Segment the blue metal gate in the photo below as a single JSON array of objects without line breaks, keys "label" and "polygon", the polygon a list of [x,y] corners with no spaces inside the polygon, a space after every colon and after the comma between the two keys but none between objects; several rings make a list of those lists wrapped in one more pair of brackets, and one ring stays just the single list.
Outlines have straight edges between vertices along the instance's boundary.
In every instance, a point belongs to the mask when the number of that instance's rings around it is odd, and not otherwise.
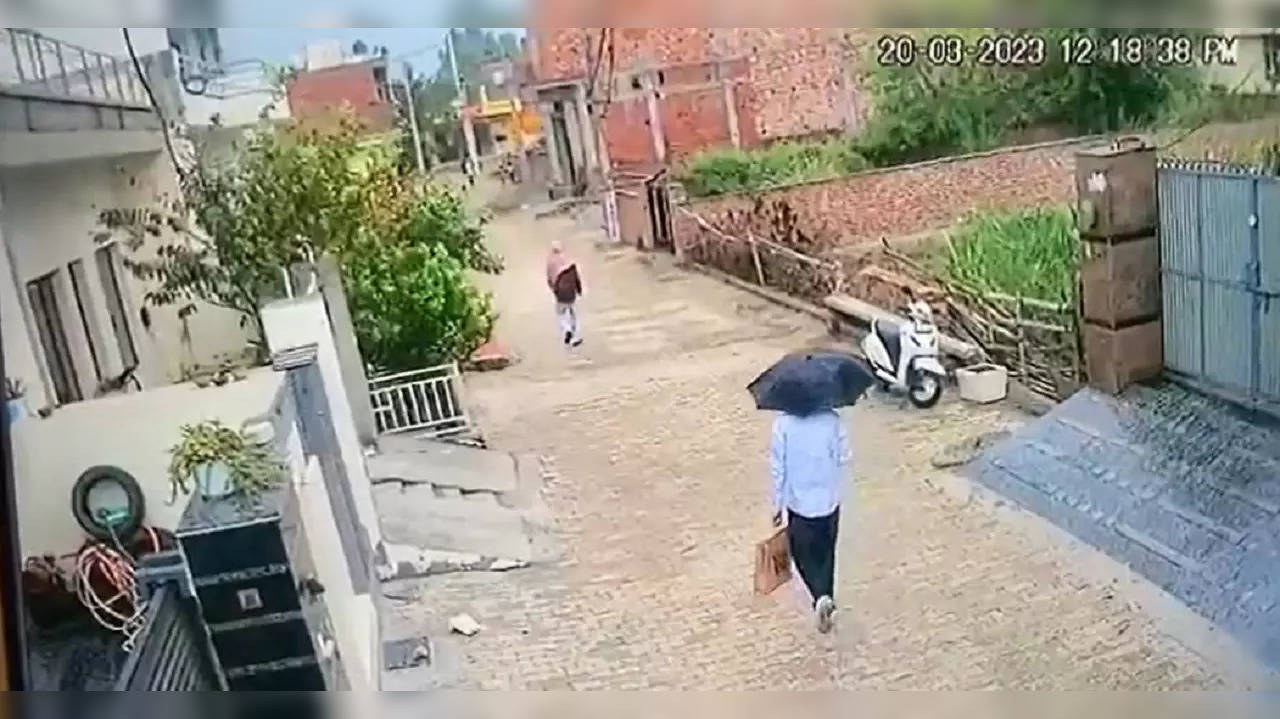
[{"label": "blue metal gate", "polygon": [[1212,393],[1252,407],[1280,413],[1280,179],[1245,167],[1215,163],[1161,162],[1158,177],[1163,298],[1165,368],[1176,376]]}]

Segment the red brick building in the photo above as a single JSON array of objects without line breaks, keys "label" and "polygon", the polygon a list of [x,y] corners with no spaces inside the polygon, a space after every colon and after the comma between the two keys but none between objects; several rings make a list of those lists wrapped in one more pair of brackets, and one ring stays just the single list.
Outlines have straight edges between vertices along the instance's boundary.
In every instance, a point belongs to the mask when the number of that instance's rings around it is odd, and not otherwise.
[{"label": "red brick building", "polygon": [[328,124],[334,122],[343,108],[348,108],[369,132],[385,132],[393,127],[397,115],[388,88],[386,61],[382,57],[370,60],[343,64],[319,69],[299,71],[286,84],[286,94],[292,118],[304,124]]},{"label": "red brick building", "polygon": [[[866,103],[856,75],[856,64],[867,37],[855,31],[833,28],[530,28],[528,34],[530,88],[544,109],[544,127],[548,128],[549,152],[556,143],[555,154],[568,175],[590,174],[592,169],[667,165],[705,148],[721,146],[753,147],[780,139],[855,131],[865,119]],[[551,14],[563,0],[543,0],[540,11]],[[592,130],[601,135],[593,144]]]}]

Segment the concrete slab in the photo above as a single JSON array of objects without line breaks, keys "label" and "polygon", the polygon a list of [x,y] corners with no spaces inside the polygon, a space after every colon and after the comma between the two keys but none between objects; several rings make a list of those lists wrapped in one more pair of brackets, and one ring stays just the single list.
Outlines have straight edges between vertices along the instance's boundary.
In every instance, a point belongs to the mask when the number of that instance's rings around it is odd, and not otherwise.
[{"label": "concrete slab", "polygon": [[1274,572],[1280,557],[1280,433],[1271,421],[1244,415],[1231,406],[1171,385],[1136,387],[1115,399],[1087,389],[984,453],[970,468],[973,478],[1040,515],[1130,567],[1233,636],[1272,669],[1280,668],[1280,581]]},{"label": "concrete slab", "polygon": [[379,439],[380,453],[366,459],[371,479],[375,482],[390,480],[412,483],[430,483],[437,486],[458,488],[463,491],[511,492],[517,488],[516,462],[510,453],[409,437],[386,436]]}]

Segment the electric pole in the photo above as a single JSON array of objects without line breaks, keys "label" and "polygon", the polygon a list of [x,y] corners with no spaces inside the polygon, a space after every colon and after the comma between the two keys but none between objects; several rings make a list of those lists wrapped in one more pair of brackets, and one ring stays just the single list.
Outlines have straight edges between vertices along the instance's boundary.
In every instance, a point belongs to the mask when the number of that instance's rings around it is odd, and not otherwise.
[{"label": "electric pole", "polygon": [[404,62],[404,68],[406,83],[408,111],[417,167],[420,176],[426,177],[426,169],[421,138],[417,120],[416,112],[413,79],[413,72],[410,63]]},{"label": "electric pole", "polygon": [[453,41],[454,28],[448,28],[446,39],[446,44],[459,101],[464,103],[462,84],[459,72]]},{"label": "electric pole", "polygon": [[447,32],[446,41],[451,68],[454,76],[457,93],[457,107],[462,128],[463,136],[464,153],[469,160],[474,171],[478,173],[479,167],[475,148],[474,131],[469,122],[464,116],[464,109],[467,103],[457,61],[455,47],[453,39],[454,28],[450,27]]}]

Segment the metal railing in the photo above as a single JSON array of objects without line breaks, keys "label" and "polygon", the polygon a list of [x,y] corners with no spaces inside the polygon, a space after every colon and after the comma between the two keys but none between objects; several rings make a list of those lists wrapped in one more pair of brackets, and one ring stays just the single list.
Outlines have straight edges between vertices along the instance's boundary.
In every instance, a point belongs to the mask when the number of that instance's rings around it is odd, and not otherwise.
[{"label": "metal railing", "polygon": [[383,434],[417,431],[427,436],[439,437],[460,434],[470,429],[471,423],[462,401],[461,373],[456,363],[377,377],[370,381],[370,396],[377,432]]},{"label": "metal railing", "polygon": [[113,57],[25,29],[5,28],[0,36],[0,94],[15,93],[146,107],[150,107],[150,102],[143,84],[130,59]]},{"label": "metal railing", "polygon": [[209,648],[194,599],[182,597],[177,584],[170,583],[161,586],[149,599],[143,628],[135,639],[135,643],[117,680],[115,691],[204,691],[221,689],[217,668]]}]

